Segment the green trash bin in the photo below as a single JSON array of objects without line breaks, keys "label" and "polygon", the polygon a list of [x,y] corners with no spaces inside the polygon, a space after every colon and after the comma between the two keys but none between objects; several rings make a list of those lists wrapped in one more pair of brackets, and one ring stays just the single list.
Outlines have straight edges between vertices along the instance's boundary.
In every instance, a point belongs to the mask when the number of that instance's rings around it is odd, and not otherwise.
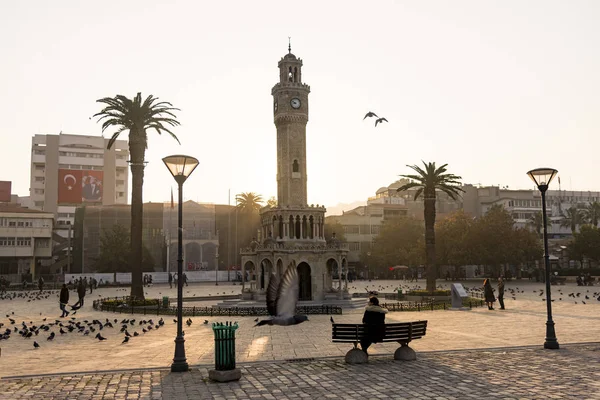
[{"label": "green trash bin", "polygon": [[212,328],[214,332],[215,344],[215,370],[220,371],[227,371],[236,369],[235,354],[235,331],[239,328],[237,323],[226,322],[225,324],[221,323],[213,323]]},{"label": "green trash bin", "polygon": [[163,296],[162,301],[162,305],[164,308],[168,308],[169,306],[169,297],[167,296]]},{"label": "green trash bin", "polygon": [[401,299],[403,295],[403,291],[402,289],[398,289],[398,300],[400,300]]}]

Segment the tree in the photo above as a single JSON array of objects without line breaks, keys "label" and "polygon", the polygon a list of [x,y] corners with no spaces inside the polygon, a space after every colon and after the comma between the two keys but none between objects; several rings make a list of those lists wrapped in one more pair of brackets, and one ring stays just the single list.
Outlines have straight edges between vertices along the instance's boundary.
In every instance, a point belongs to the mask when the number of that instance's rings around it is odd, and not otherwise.
[{"label": "tree", "polygon": [[253,192],[247,192],[236,195],[236,199],[238,210],[242,213],[258,213],[262,207],[263,200],[261,195],[258,195]]},{"label": "tree", "polygon": [[411,181],[397,189],[398,192],[405,191],[412,188],[418,188],[414,196],[414,201],[422,196],[424,200],[425,237],[426,249],[427,289],[430,293],[436,289],[436,281],[435,238],[436,200],[436,191],[441,191],[447,194],[451,199],[456,199],[463,190],[459,186],[461,177],[453,174],[446,173],[447,169],[447,163],[437,168],[434,162],[427,163],[423,162],[424,169],[416,165],[406,165],[417,173],[416,175],[401,175],[402,177],[410,179]]},{"label": "tree", "polygon": [[472,258],[472,246],[470,236],[473,224],[473,218],[468,215],[462,210],[458,210],[448,215],[448,217],[438,223],[436,227],[436,256],[439,265],[449,265],[455,267],[455,274],[456,276],[458,267],[471,263]]},{"label": "tree", "polygon": [[583,214],[583,219],[585,223],[589,224],[594,227],[597,227],[600,217],[600,202],[595,201],[585,206],[586,207],[582,210]]},{"label": "tree", "polygon": [[341,243],[346,241],[345,233],[343,225],[336,220],[331,218],[326,218],[324,226],[324,236],[327,242],[331,241],[332,237],[334,232],[337,238]]},{"label": "tree", "polygon": [[565,213],[562,220],[560,222],[560,227],[566,227],[570,228],[573,235],[576,231],[578,226],[584,223],[584,215],[581,209],[576,206],[571,206]]},{"label": "tree", "polygon": [[113,98],[107,97],[96,101],[106,106],[93,117],[99,117],[98,122],[102,122],[102,132],[109,128],[113,127],[117,129],[108,142],[107,149],[110,149],[121,133],[128,130],[129,151],[131,160],[130,165],[132,174],[131,237],[131,259],[130,264],[132,276],[131,296],[135,298],[144,299],[144,292],[142,278],[142,260],[143,256],[142,233],[143,209],[143,184],[145,161],[145,152],[147,148],[147,130],[154,130],[159,134],[166,132],[179,142],[178,138],[166,125],[172,127],[180,125],[174,113],[177,109],[167,102],[157,102],[158,98],[150,95],[143,102],[141,92],[137,94],[132,100],[122,95],[117,95]]},{"label": "tree", "polygon": [[267,201],[267,205],[272,208],[276,208],[278,205],[277,199],[273,196],[271,196]]},{"label": "tree", "polygon": [[[100,240],[100,254],[95,260],[95,269],[99,272],[108,273],[129,272],[129,262],[131,258],[132,249],[130,243],[130,234],[128,229],[119,224],[114,224],[112,228],[103,230]],[[146,246],[143,246],[142,272],[150,272],[154,270],[155,262],[150,252]]]},{"label": "tree", "polygon": [[[542,230],[543,228],[543,215],[541,211],[533,214],[528,220],[528,225],[534,229],[534,230],[540,239],[541,238],[543,234]],[[550,221],[546,220],[546,226],[548,226]]]},{"label": "tree", "polygon": [[412,218],[402,217],[398,217],[386,221],[381,227],[380,232],[374,241],[370,254],[361,254],[362,261],[363,263],[379,269],[379,275],[385,275],[390,267],[398,265],[405,265],[410,267],[421,265],[424,261],[425,251],[423,225],[418,221]]},{"label": "tree", "polygon": [[567,247],[571,258],[579,260],[583,264],[584,257],[596,261],[600,261],[600,229],[588,225],[584,225],[580,228],[580,232],[575,232],[572,240]]},{"label": "tree", "polygon": [[512,261],[514,256],[515,246],[513,242],[514,232],[514,220],[508,211],[499,205],[493,205],[485,215],[477,219],[472,230],[472,241],[475,258],[480,264],[492,266],[496,276],[500,274],[499,267]]},{"label": "tree", "polygon": [[[253,238],[257,238],[257,231],[261,228],[259,211],[262,207],[262,196],[252,192],[236,194],[237,211],[237,215],[239,230],[238,235],[239,245],[244,246],[249,245]],[[263,232],[265,239],[270,232]]]}]

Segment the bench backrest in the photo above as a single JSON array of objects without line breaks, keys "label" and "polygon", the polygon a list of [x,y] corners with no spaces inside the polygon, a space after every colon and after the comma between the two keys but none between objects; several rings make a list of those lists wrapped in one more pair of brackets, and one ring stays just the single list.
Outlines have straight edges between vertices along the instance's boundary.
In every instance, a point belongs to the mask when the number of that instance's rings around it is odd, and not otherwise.
[{"label": "bench backrest", "polygon": [[[385,332],[384,341],[409,341],[423,337],[426,333],[427,321],[414,321],[416,322],[393,323],[385,324]],[[366,324],[340,324],[334,323],[332,326],[332,341],[353,341],[357,342],[364,337],[366,329],[368,329]]]}]

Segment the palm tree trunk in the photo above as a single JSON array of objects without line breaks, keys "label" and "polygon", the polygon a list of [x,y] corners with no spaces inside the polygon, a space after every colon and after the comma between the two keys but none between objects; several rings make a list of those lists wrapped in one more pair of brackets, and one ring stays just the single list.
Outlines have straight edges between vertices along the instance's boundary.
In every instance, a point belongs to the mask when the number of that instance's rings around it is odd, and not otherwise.
[{"label": "palm tree trunk", "polygon": [[434,230],[436,214],[435,205],[435,196],[425,196],[424,203],[425,235],[426,249],[426,269],[427,273],[426,282],[426,289],[432,294],[436,287],[436,277],[437,279],[435,260],[435,232]]},{"label": "palm tree trunk", "polygon": [[144,170],[145,142],[131,137],[135,135],[130,134],[129,144],[131,159],[132,185],[131,226],[131,271],[132,275],[131,296],[140,299],[144,299],[144,292],[142,282],[142,251],[143,245],[142,241],[143,219],[143,184]]}]

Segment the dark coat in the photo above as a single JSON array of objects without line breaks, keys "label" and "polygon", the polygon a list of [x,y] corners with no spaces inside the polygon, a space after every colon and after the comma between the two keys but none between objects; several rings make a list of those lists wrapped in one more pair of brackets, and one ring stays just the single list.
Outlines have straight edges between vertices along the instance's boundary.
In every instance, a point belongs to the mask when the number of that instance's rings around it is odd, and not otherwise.
[{"label": "dark coat", "polygon": [[388,311],[388,310],[379,306],[373,305],[368,305],[365,310],[362,322],[367,325],[365,328],[365,335],[370,341],[374,343],[382,341],[385,334],[385,315]]},{"label": "dark coat", "polygon": [[488,283],[488,284],[484,286],[484,293],[485,301],[488,302],[494,302],[496,301],[491,284]]},{"label": "dark coat", "polygon": [[64,304],[68,304],[69,298],[69,292],[67,288],[65,287],[64,286],[61,290],[60,295],[60,303]]},{"label": "dark coat", "polygon": [[80,298],[84,298],[86,293],[86,289],[84,284],[81,282],[80,282],[77,288],[78,296]]},{"label": "dark coat", "polygon": [[500,281],[498,284],[498,297],[504,297],[505,285],[504,281]]}]

